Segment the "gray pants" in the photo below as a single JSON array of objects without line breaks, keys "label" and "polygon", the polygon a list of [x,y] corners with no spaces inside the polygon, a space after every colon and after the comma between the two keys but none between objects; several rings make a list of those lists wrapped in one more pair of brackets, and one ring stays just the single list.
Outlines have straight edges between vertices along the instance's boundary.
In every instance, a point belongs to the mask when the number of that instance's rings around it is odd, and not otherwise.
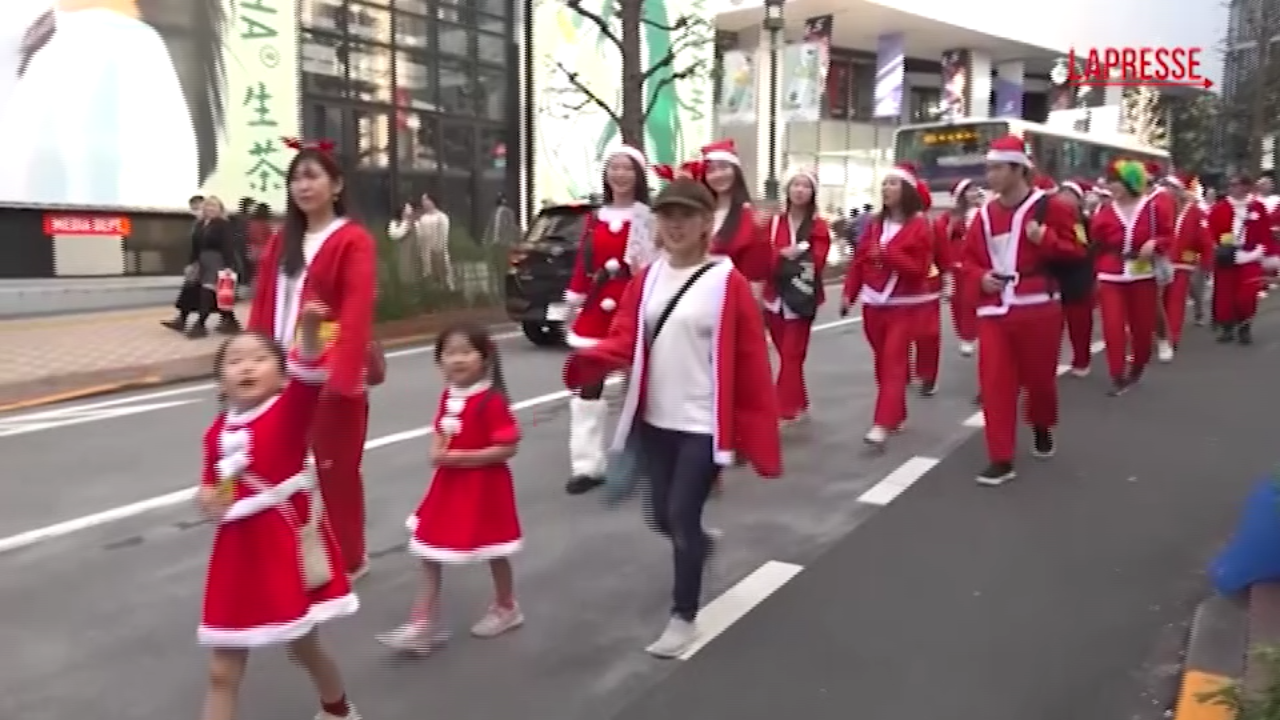
[{"label": "gray pants", "polygon": [[1192,302],[1193,316],[1193,320],[1198,323],[1203,321],[1205,317],[1206,285],[1207,285],[1207,272],[1201,268],[1197,268],[1192,273],[1189,294]]}]

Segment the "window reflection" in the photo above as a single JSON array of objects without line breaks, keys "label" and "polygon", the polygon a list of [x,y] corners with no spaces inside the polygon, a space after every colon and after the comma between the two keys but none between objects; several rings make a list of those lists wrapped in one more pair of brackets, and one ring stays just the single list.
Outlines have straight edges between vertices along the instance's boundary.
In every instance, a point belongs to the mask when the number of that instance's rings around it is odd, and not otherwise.
[{"label": "window reflection", "polygon": [[397,97],[397,104],[410,106],[419,109],[437,109],[434,81],[434,72],[418,58],[402,52],[398,54],[397,69],[397,79],[400,91]]},{"label": "window reflection", "polygon": [[396,22],[396,31],[395,36],[398,47],[402,49],[427,49],[430,32],[429,24],[427,18],[403,13],[397,13]]},{"label": "window reflection", "polygon": [[507,23],[503,20],[499,18],[480,15],[476,17],[476,25],[479,30],[483,32],[487,32],[499,35],[506,36],[508,33]]},{"label": "window reflection", "polygon": [[502,64],[506,58],[507,44],[504,36],[481,33],[478,34],[477,57],[478,61],[494,64]]},{"label": "window reflection", "polygon": [[303,136],[309,138],[321,138],[330,140],[335,143],[335,150],[338,155],[344,154],[348,149],[345,141],[346,135],[343,113],[341,108],[321,102],[305,104],[303,114]]},{"label": "window reflection", "polygon": [[398,137],[399,149],[402,169],[425,171],[435,171],[439,169],[438,153],[439,143],[438,121],[432,114],[410,111],[405,114],[404,130]]},{"label": "window reflection", "polygon": [[391,40],[391,18],[389,10],[351,2],[348,23],[349,34],[354,38],[374,42],[390,44]]},{"label": "window reflection", "polygon": [[391,103],[393,97],[391,66],[392,53],[390,49],[373,46],[353,46],[348,52],[348,62],[350,66],[351,88],[351,97],[370,101]]},{"label": "window reflection", "polygon": [[304,92],[325,95],[341,97],[345,95],[343,76],[343,65],[337,47],[340,43],[339,39],[323,35],[304,33],[301,44],[301,67]]},{"label": "window reflection", "polygon": [[338,30],[340,26],[339,20],[342,13],[342,5],[341,0],[300,0],[298,12],[301,25],[305,27],[326,30]]},{"label": "window reflection", "polygon": [[447,123],[442,125],[441,140],[441,157],[444,171],[450,172],[470,174],[474,165],[476,152],[475,137],[473,126],[459,123]]},{"label": "window reflection", "polygon": [[443,112],[458,114],[471,114],[473,91],[466,64],[458,61],[441,59],[438,65],[438,97],[440,108]]},{"label": "window reflection", "polygon": [[481,68],[477,74],[476,114],[483,118],[498,121],[506,120],[507,81],[508,75],[503,71]]},{"label": "window reflection", "polygon": [[507,147],[505,130],[501,128],[487,127],[480,129],[479,146],[482,163],[482,175],[486,178],[502,178],[505,174]]},{"label": "window reflection", "polygon": [[365,167],[386,167],[389,162],[390,117],[388,111],[368,108],[357,108],[352,110],[353,123],[355,127],[357,151],[356,158],[358,165]]},{"label": "window reflection", "polygon": [[437,37],[438,51],[442,54],[465,56],[469,55],[469,31],[460,26],[443,23],[437,23]]},{"label": "window reflection", "polygon": [[476,9],[480,12],[487,13],[502,17],[507,17],[510,5],[510,0],[477,0],[476,5]]}]

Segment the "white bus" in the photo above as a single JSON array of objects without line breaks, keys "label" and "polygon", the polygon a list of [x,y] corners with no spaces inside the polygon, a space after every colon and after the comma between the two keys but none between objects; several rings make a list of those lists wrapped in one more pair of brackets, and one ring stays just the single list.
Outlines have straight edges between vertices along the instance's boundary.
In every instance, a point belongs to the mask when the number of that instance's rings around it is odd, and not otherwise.
[{"label": "white bus", "polygon": [[1022,137],[1039,170],[1058,181],[1080,177],[1092,181],[1102,176],[1113,158],[1123,157],[1144,161],[1155,161],[1168,168],[1168,153],[1118,136],[1104,137],[1049,128],[1041,124],[1015,119],[976,119],[951,122],[935,122],[902,126],[895,131],[894,162],[908,161],[915,165],[920,176],[929,186],[935,206],[951,206],[949,191],[962,178],[982,184],[984,179],[986,150],[992,140],[1010,134]]}]

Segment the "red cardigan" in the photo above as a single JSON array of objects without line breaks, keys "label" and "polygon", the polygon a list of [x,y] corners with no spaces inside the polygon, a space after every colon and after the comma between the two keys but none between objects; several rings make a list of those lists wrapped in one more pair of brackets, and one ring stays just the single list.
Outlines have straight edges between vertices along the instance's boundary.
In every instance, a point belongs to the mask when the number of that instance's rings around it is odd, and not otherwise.
[{"label": "red cardigan", "polygon": [[[728,262],[720,261],[698,281],[720,283],[723,299],[715,335],[717,341],[712,370],[716,386],[714,414],[715,421],[714,460],[720,466],[732,465],[736,453],[741,453],[762,477],[775,478],[782,474],[781,444],[778,425],[779,415],[774,392],[760,392],[773,384],[762,316],[747,279]],[[626,289],[607,337],[592,347],[575,349],[565,364],[565,385],[572,390],[604,379],[608,373],[629,368],[632,377],[618,422],[613,445],[617,451],[623,447],[636,420],[643,417],[649,347],[636,339],[645,337],[645,312],[655,278],[654,268],[666,267],[666,259],[659,259],[643,270]]]},{"label": "red cardigan", "polygon": [[[778,299],[776,269],[783,249],[790,247],[795,243],[791,237],[791,229],[786,214],[772,217],[764,227],[765,239],[770,241],[771,251],[770,260],[772,264],[765,280],[764,291],[764,300],[771,302]],[[799,242],[807,242],[813,257],[817,300],[819,305],[826,299],[822,279],[831,245],[831,231],[826,221],[815,214],[808,238],[802,238]],[[774,234],[769,237],[770,229]]]}]

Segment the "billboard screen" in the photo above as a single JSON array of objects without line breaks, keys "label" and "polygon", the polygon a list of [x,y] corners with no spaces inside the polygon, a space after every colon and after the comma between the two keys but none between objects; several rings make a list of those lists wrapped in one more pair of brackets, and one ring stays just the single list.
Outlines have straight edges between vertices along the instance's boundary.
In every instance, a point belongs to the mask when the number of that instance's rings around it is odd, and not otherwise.
[{"label": "billboard screen", "polygon": [[297,0],[5,0],[0,11],[0,204],[66,207],[117,207],[141,210],[180,210],[194,193],[216,194],[232,205],[237,197],[250,196],[278,207],[283,196],[282,173],[289,156],[280,138],[297,134]]}]

